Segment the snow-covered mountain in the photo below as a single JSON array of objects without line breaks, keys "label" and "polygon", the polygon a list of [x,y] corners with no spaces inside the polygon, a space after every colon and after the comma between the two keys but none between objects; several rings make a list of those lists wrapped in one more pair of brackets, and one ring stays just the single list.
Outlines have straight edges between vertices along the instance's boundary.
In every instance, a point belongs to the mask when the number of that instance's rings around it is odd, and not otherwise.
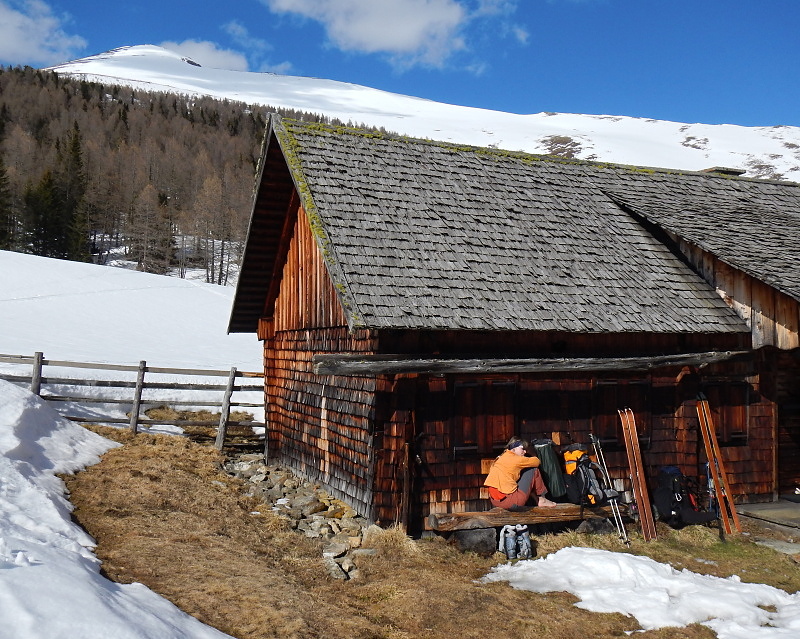
[{"label": "snow-covered mountain", "polygon": [[331,80],[206,68],[194,61],[157,46],[145,45],[121,48],[50,68],[58,73],[107,84],[120,84],[150,90],[209,96],[257,105],[267,105],[324,114],[345,122],[380,127],[408,136],[537,153],[572,152],[574,157],[627,164],[694,170],[721,166],[745,169],[747,176],[800,181],[800,127],[780,126],[764,127],[694,124],[622,116],[551,113],[517,114],[446,104]]}]

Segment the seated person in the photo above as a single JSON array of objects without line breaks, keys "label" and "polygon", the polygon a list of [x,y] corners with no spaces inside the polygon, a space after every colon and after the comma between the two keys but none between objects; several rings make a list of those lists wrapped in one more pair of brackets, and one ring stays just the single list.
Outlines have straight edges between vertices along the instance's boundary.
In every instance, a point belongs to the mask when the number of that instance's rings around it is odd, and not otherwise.
[{"label": "seated person", "polygon": [[520,510],[525,507],[532,492],[537,496],[535,505],[545,507],[556,507],[555,503],[544,497],[547,490],[538,467],[541,461],[536,457],[526,457],[528,442],[518,437],[512,437],[506,446],[506,450],[493,462],[488,475],[484,483],[488,488],[490,501],[493,507],[497,507],[509,510]]}]

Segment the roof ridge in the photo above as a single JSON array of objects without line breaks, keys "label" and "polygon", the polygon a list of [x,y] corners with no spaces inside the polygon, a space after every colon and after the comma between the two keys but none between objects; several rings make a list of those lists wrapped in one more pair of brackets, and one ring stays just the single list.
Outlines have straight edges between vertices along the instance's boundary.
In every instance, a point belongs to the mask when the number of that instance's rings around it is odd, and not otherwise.
[{"label": "roof ridge", "polygon": [[696,170],[618,163],[608,161],[592,160],[577,158],[568,158],[551,154],[538,154],[525,151],[504,149],[437,140],[429,138],[422,138],[390,132],[375,127],[367,128],[319,122],[309,122],[280,116],[276,114],[290,134],[296,129],[301,128],[305,131],[323,131],[331,134],[356,136],[393,141],[434,146],[446,150],[470,152],[502,158],[516,159],[525,162],[550,162],[556,164],[582,166],[653,174],[658,173],[669,175],[689,175],[711,180],[728,180],[771,184],[800,187],[799,182],[709,172],[705,169]]}]

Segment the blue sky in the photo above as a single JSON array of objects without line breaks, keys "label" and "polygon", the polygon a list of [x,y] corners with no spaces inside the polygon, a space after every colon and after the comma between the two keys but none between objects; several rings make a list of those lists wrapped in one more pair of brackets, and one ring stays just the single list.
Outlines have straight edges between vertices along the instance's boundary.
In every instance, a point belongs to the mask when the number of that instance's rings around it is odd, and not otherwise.
[{"label": "blue sky", "polygon": [[0,64],[42,67],[127,45],[156,44],[182,51],[203,65],[245,71],[266,71],[339,80],[444,102],[519,113],[556,112],[622,115],[688,122],[800,126],[800,0],[237,0],[233,2],[183,0],[0,0]]}]

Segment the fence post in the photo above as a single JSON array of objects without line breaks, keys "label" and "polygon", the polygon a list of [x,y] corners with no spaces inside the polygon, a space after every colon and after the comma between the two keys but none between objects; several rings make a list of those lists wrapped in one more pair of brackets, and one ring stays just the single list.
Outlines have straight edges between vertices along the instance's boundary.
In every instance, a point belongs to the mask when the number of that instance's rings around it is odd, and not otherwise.
[{"label": "fence post", "polygon": [[41,388],[43,356],[43,352],[35,352],[32,364],[31,385],[31,392],[39,397]]},{"label": "fence post", "polygon": [[229,418],[231,398],[234,388],[237,370],[234,366],[230,372],[228,383],[223,399],[218,430],[215,442],[215,446],[217,450],[222,450],[227,429],[227,423]]},{"label": "fence post", "polygon": [[135,434],[137,434],[139,413],[141,402],[142,393],[146,368],[146,361],[142,360],[139,364],[136,387],[135,388],[133,402],[130,419],[130,430]]}]

